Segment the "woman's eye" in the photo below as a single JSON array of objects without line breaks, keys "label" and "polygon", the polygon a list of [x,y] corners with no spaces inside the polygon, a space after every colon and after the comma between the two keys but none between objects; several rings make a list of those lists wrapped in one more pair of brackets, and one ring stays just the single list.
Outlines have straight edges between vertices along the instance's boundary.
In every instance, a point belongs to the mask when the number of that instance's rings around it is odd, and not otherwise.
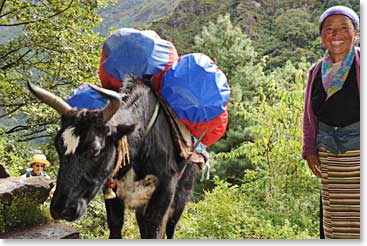
[{"label": "woman's eye", "polygon": [[326,33],[332,33],[333,31],[333,29],[331,28],[326,28],[325,32],[326,30]]}]

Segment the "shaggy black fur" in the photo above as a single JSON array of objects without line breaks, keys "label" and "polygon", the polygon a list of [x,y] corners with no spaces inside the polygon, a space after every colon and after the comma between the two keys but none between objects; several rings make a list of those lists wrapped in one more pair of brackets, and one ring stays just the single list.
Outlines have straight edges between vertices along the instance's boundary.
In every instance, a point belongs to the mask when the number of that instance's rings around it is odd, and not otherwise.
[{"label": "shaggy black fur", "polygon": [[[136,215],[142,238],[161,238],[160,230],[165,228],[166,238],[173,238],[176,225],[191,195],[195,173],[198,171],[196,166],[188,165],[181,177],[179,175],[185,165],[185,161],[179,156],[174,146],[169,126],[164,112],[160,111],[155,123],[150,131],[145,135],[146,127],[152,115],[158,99],[149,87],[138,81],[129,82],[119,91],[124,102],[119,110],[108,123],[104,122],[99,110],[82,110],[68,112],[62,116],[61,128],[55,139],[55,144],[60,160],[60,165],[55,192],[51,204],[51,213],[53,217],[72,221],[81,217],[85,212],[87,204],[94,198],[98,190],[102,188],[108,176],[112,174],[116,160],[117,142],[124,135],[128,135],[129,151],[131,162],[127,168],[133,168],[136,173],[138,181],[149,174],[156,176],[160,181],[147,206],[136,210]],[[106,201],[107,214],[110,231],[110,238],[121,238],[124,204],[118,199]],[[65,155],[66,148],[62,134],[67,129],[72,129],[79,142],[75,153]],[[163,217],[170,211],[166,226],[162,225]],[[119,175],[123,175],[123,169]]]}]

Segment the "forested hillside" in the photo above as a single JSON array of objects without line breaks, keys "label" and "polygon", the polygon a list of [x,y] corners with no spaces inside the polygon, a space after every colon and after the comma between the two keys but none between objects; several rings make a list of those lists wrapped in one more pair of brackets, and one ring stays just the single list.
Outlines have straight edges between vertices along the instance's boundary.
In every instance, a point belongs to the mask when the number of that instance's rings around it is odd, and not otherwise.
[{"label": "forested hillside", "polygon": [[192,47],[194,43],[194,36],[201,32],[202,28],[207,25],[211,21],[216,21],[219,15],[223,15],[231,9],[232,0],[225,0],[221,1],[209,0],[204,1],[198,0],[181,0],[171,16],[163,17],[153,23],[149,28],[156,31],[163,37],[174,42],[179,54],[184,54],[192,52]]},{"label": "forested hillside", "polygon": [[110,29],[116,29],[126,27],[144,28],[144,26],[148,25],[154,20],[163,16],[169,16],[177,5],[179,0],[119,0],[102,9],[97,14],[102,18],[102,22],[94,29],[98,32],[103,36],[106,36]]},{"label": "forested hillside", "polygon": [[359,1],[355,0],[332,0],[328,1],[310,0],[270,0],[248,1],[229,0],[219,1],[181,0],[179,4],[171,16],[162,18],[152,24],[151,29],[155,30],[164,37],[174,42],[180,54],[191,53],[195,35],[199,33],[206,24],[211,21],[215,21],[219,14],[229,13],[234,26],[239,26],[244,33],[253,41],[254,46],[260,57],[267,56],[269,60],[267,68],[271,69],[285,65],[286,61],[299,62],[302,56],[306,57],[307,61],[315,61],[322,53],[319,43],[319,35],[318,18],[323,11],[330,6],[344,4],[351,7],[359,14]]},{"label": "forested hillside", "polygon": [[[207,150],[211,153],[209,174],[205,177],[198,176],[193,197],[177,227],[177,239],[315,239],[319,237],[319,180],[313,176],[301,156],[303,95],[308,69],[324,53],[320,46],[318,17],[327,7],[338,4],[344,4],[360,12],[359,1],[353,0],[264,0],[250,1],[228,0],[174,0],[166,1],[144,0],[135,1],[83,0],[53,1],[16,0],[0,2],[0,28],[10,36],[0,41],[0,162],[5,164],[12,176],[19,176],[37,147],[43,151],[53,165],[46,171],[52,178],[56,178],[58,167],[58,158],[52,141],[59,127],[60,118],[57,113],[31,96],[26,86],[26,82],[33,82],[63,98],[67,98],[72,90],[85,83],[99,83],[98,68],[103,41],[112,28],[129,27],[148,28],[154,30],[163,38],[172,41],[180,55],[197,52],[209,55],[226,75],[231,89],[230,101],[228,106],[229,122],[225,136]],[[87,214],[80,220],[70,223],[80,230],[82,238],[108,238],[108,232],[103,198],[100,193],[89,205]],[[126,214],[123,238],[139,238],[138,230],[131,211]],[[31,146],[28,141],[42,139],[46,144]],[[19,115],[26,115],[26,121],[19,121]],[[18,224],[21,214],[13,218]]]}]

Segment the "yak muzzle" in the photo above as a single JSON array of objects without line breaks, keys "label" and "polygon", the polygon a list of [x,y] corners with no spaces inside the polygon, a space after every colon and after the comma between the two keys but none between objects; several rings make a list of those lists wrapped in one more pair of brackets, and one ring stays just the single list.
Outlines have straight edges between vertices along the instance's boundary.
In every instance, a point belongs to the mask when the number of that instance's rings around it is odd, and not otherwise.
[{"label": "yak muzzle", "polygon": [[58,219],[63,219],[69,221],[69,222],[77,220],[85,214],[87,205],[86,200],[82,199],[75,202],[71,202],[64,206],[60,206],[56,203],[52,203],[50,208],[51,216],[55,219],[60,220]]}]

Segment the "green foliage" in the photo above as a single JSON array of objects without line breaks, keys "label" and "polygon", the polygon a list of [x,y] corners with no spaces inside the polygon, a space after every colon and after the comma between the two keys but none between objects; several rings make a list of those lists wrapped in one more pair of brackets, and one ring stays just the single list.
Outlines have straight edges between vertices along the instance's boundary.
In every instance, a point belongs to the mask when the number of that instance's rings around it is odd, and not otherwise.
[{"label": "green foliage", "polygon": [[178,225],[176,236],[179,239],[305,239],[318,237],[318,227],[315,221],[315,214],[311,215],[308,210],[313,208],[314,199],[301,200],[307,204],[302,204],[300,214],[302,217],[295,219],[298,214],[289,202],[285,199],[281,200],[275,205],[276,200],[271,200],[271,202],[264,201],[264,191],[259,178],[260,183],[251,181],[248,185],[239,186],[232,186],[224,182],[218,182],[214,190],[205,194],[205,198],[197,203],[190,203]]},{"label": "green foliage", "polygon": [[[102,193],[98,193],[97,195],[88,205],[86,214],[79,220],[74,222],[65,222],[71,225],[78,230],[82,239],[108,239],[109,234],[109,230],[107,224],[107,218],[103,195]],[[138,227],[135,218],[135,213],[131,210],[125,210],[124,223],[122,233],[124,239],[139,239],[140,235]]]},{"label": "green foliage", "polygon": [[109,232],[106,221],[106,212],[103,197],[99,194],[95,199],[91,201],[88,205],[86,214],[79,220],[74,222],[66,222],[68,223],[78,230],[82,239],[108,239]]},{"label": "green foliage", "polygon": [[41,224],[50,221],[50,215],[48,211],[49,209],[47,203],[41,204],[30,197],[24,197],[20,198],[16,197],[10,205],[0,202],[0,233],[8,232],[15,228],[26,228],[29,226]]},{"label": "green foliage", "polygon": [[234,9],[231,13],[233,17],[233,22],[239,24],[250,36],[254,43],[255,49],[263,56],[267,56],[268,60],[266,70],[271,70],[285,65],[286,61],[299,62],[301,57],[305,57],[309,62],[313,61],[315,57],[318,57],[318,50],[319,44],[313,41],[318,38],[318,16],[317,10],[322,7],[320,1],[303,1],[283,0],[271,1],[267,0],[256,3],[251,2],[239,1]]},{"label": "green foliage", "polygon": [[238,186],[217,180],[215,188],[211,192],[206,192],[204,198],[199,202],[190,204],[181,221],[178,234],[180,238],[199,238],[222,239],[226,238],[247,239],[295,239],[318,238],[319,220],[319,180],[312,175],[301,158],[301,139],[304,81],[307,72],[300,67],[308,67],[309,64],[301,63],[298,69],[289,63],[283,69],[279,69],[266,76],[266,88],[259,87],[258,94],[252,103],[246,105],[246,109],[237,113],[251,124],[254,135],[253,142],[245,141],[236,149],[228,153],[217,154],[225,158],[235,159],[239,156],[245,155],[251,162],[254,168],[245,170],[242,184]]},{"label": "green foliage", "polygon": [[[53,165],[46,171],[51,177],[55,177],[57,168],[57,157],[52,147],[31,146],[29,140],[45,137],[52,143],[52,139],[58,126],[59,116],[53,110],[42,104],[32,96],[26,86],[26,82],[34,82],[64,98],[75,88],[85,82],[96,83],[98,67],[102,38],[93,32],[93,27],[100,22],[100,17],[96,14],[97,9],[105,6],[108,0],[83,0],[51,1],[13,0],[15,1],[3,1],[0,11],[2,17],[0,21],[0,31],[9,33],[8,39],[0,44],[0,107],[0,161],[4,163],[12,176],[18,176],[28,165],[30,159],[34,153],[34,148],[42,149]],[[0,216],[4,221],[0,222],[1,228],[14,227],[42,222],[38,207],[31,200],[16,201],[10,208],[6,208],[5,216]]]},{"label": "green foliage", "polygon": [[[215,23],[211,22],[206,26],[204,26],[201,33],[195,36],[194,41],[193,51],[205,53],[206,54],[213,59],[220,69],[224,72],[228,79],[230,85],[234,87],[233,91],[234,95],[231,95],[231,101],[240,102],[248,99],[252,97],[256,88],[261,80],[261,64],[258,60],[258,55],[253,46],[251,41],[246,34],[243,33],[239,27],[233,26],[229,15],[225,15],[223,16],[219,16]],[[256,67],[255,63],[259,64]]]},{"label": "green foliage", "polygon": [[0,27],[17,28],[21,27],[22,31],[7,42],[0,45],[0,93],[0,107],[5,109],[9,113],[24,114],[27,118],[27,124],[20,124],[11,128],[6,128],[5,134],[19,134],[24,141],[39,137],[53,135],[59,117],[53,110],[41,104],[31,96],[25,82],[34,82],[64,98],[76,87],[85,82],[95,83],[97,79],[98,62],[102,40],[92,29],[101,19],[96,13],[97,8],[102,7],[106,4],[107,0],[46,1],[36,2],[30,0],[24,1],[5,1],[1,9],[2,17],[0,21]]},{"label": "green foliage", "polygon": [[[264,76],[263,69],[263,60],[259,59],[253,47],[250,39],[239,28],[232,25],[229,15],[219,16],[215,24],[211,22],[203,28],[201,33],[195,36],[195,44],[193,47],[193,52],[200,52],[206,54],[213,59],[220,69],[226,74],[231,90],[230,100],[228,105],[229,119],[228,129],[225,136],[215,144],[209,148],[213,157],[210,161],[212,176],[217,175],[222,179],[234,183],[242,183],[241,178],[245,169],[251,168],[250,163],[244,155],[237,156],[237,159],[225,159],[220,156],[214,154],[219,152],[228,153],[237,147],[245,140],[251,140],[253,137],[248,122],[236,113],[245,103],[251,101],[256,94],[256,90],[261,84]],[[195,187],[196,192],[212,186],[212,182],[202,184],[197,183]]]},{"label": "green foliage", "polygon": [[126,209],[125,212],[124,219],[124,223],[122,233],[122,237],[125,239],[139,239],[141,238],[139,229],[138,225],[136,221],[135,215],[135,211],[130,209]]},{"label": "green foliage", "polygon": [[31,151],[31,147],[27,144],[18,142],[16,137],[11,137],[4,134],[2,129],[0,127],[0,162],[5,164],[5,166],[10,173],[11,176],[19,176],[29,161]]},{"label": "green foliage", "polygon": [[351,6],[358,14],[360,7],[360,1],[356,0],[335,0],[329,1],[307,0],[278,0],[244,1],[235,0],[227,1],[192,1],[186,0],[180,2],[172,15],[155,22],[150,26],[151,29],[156,30],[164,37],[173,42],[180,53],[181,54],[191,53],[194,42],[194,37],[201,32],[202,27],[215,20],[219,15],[230,14],[232,23],[238,26],[253,42],[253,46],[260,57],[268,56],[268,60],[266,70],[271,70],[285,65],[288,60],[294,63],[299,62],[302,57],[306,58],[308,62],[314,62],[322,53],[319,40],[318,22],[320,14],[330,6],[339,5]]},{"label": "green foliage", "polygon": [[177,229],[176,238],[181,239],[237,239],[241,238],[241,229],[243,226],[243,204],[239,203],[240,198],[237,186],[231,187],[226,183],[222,183],[222,185],[218,185],[212,192],[205,193],[205,198],[197,203],[196,204],[192,203],[188,205],[178,225]]},{"label": "green foliage", "polygon": [[171,15],[155,20],[148,28],[154,30],[162,37],[173,42],[177,50],[180,55],[192,53],[192,47],[194,43],[193,37],[201,31],[202,27],[207,25],[207,23],[215,21],[219,15],[225,14],[230,5],[231,0],[224,0],[220,1],[212,0],[199,1],[185,0],[181,0]]},{"label": "green foliage", "polygon": [[15,135],[9,135],[5,134],[3,129],[0,128],[0,163],[3,163],[9,172],[11,176],[19,176],[24,173],[25,169],[30,168],[29,162],[36,151],[40,151],[46,155],[52,166],[44,170],[51,178],[55,178],[57,173],[58,167],[58,158],[52,142],[46,145],[39,145],[35,146],[31,144],[21,141],[19,136]]},{"label": "green foliage", "polygon": [[123,1],[115,1],[116,3],[111,4],[107,7],[99,11],[98,14],[102,17],[103,21],[95,28],[96,32],[99,32],[101,36],[106,36],[111,29],[117,29],[125,27],[141,28],[144,29],[144,26],[150,23],[160,17],[170,15],[175,7],[177,6],[178,0],[146,0],[142,1],[132,0],[125,0]]},{"label": "green foliage", "polygon": [[[337,1],[316,1],[273,0],[255,1],[195,1],[185,0],[180,2],[171,15],[154,22],[150,28],[174,43],[180,54],[199,52],[208,54],[225,73],[232,89],[229,109],[229,125],[226,135],[210,148],[213,180],[206,181],[196,186],[195,200],[199,202],[189,204],[178,226],[177,238],[237,239],[242,238],[280,238],[295,239],[318,238],[319,181],[312,176],[301,157],[301,124],[303,105],[303,88],[307,69],[322,53],[318,31],[318,16],[328,7],[335,5]],[[58,126],[59,116],[52,110],[36,101],[29,93],[25,86],[28,81],[34,82],[64,98],[75,88],[85,82],[95,83],[102,40],[93,30],[101,21],[96,11],[114,1],[102,0],[45,1],[18,0],[5,2],[1,11],[0,32],[9,34],[10,40],[0,41],[0,114],[8,112],[10,119],[0,116],[0,161],[5,163],[13,176],[17,176],[25,166],[32,154],[32,147],[21,142],[36,138],[53,136]],[[26,224],[30,225],[44,220],[46,206],[23,200],[10,207],[0,204],[0,232]],[[120,1],[114,10],[121,6],[127,7],[124,14],[116,13],[116,28],[122,27],[121,20],[125,23],[145,23],[156,16],[161,6],[167,14],[178,1],[163,1]],[[78,221],[72,223],[81,233],[82,238],[108,238],[108,232],[103,199],[100,194],[89,204],[87,214]],[[132,210],[126,211],[123,232],[124,238],[140,238]],[[57,156],[49,137],[48,142],[40,147],[54,165],[47,172],[55,177],[57,169]],[[359,1],[354,0],[337,2],[352,7],[359,13]],[[130,15],[129,7],[134,8],[134,13]]]}]

